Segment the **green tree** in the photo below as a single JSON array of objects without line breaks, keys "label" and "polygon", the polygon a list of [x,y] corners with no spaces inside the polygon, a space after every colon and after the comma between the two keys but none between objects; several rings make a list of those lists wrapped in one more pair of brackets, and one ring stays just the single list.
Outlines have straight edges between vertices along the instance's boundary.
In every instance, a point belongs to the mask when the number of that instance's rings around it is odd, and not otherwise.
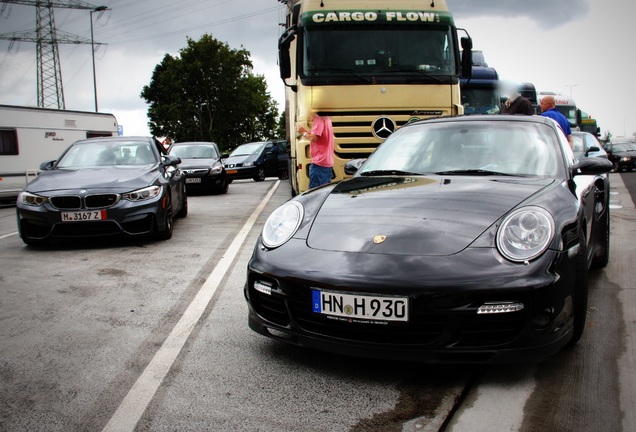
[{"label": "green tree", "polygon": [[599,141],[604,144],[606,144],[611,141],[612,136],[613,136],[611,132],[610,131],[606,131],[604,136]]},{"label": "green tree", "polygon": [[177,57],[166,54],[161,63],[155,67],[150,84],[142,88],[141,97],[149,104],[148,115],[150,132],[156,136],[170,136],[176,141],[215,141],[223,151],[246,142],[266,139],[276,136],[278,108],[268,92],[264,76],[253,75],[250,53],[244,49],[236,50],[206,34],[198,41],[187,38],[187,47],[181,49]]},{"label": "green tree", "polygon": [[287,139],[286,124],[286,116],[285,112],[282,112],[279,117],[277,125],[276,132],[277,137],[283,139]]}]

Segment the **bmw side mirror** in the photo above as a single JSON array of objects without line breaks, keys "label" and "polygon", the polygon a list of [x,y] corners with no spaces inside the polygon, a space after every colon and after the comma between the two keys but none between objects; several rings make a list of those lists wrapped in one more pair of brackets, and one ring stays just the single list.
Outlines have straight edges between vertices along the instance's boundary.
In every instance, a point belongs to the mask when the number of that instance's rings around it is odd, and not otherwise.
[{"label": "bmw side mirror", "polygon": [[163,156],[162,164],[165,166],[174,166],[178,165],[182,162],[180,158],[176,156],[170,154],[168,155]]},{"label": "bmw side mirror", "polygon": [[53,160],[51,161],[43,162],[39,167],[41,171],[46,171],[54,169],[55,162],[57,161]]}]

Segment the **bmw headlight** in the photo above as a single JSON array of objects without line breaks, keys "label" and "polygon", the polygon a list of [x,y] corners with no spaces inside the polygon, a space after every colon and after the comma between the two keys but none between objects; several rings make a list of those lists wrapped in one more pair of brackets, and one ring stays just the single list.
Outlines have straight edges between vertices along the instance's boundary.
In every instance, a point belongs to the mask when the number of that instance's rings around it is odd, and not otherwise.
[{"label": "bmw headlight", "polygon": [[535,207],[529,206],[514,211],[505,218],[497,234],[497,246],[501,254],[507,259],[516,262],[522,262],[531,260],[541,255],[548,247],[553,238],[555,226],[552,216],[545,210],[539,207]]},{"label": "bmw headlight", "polygon": [[152,186],[144,188],[138,190],[122,194],[122,199],[125,199],[134,202],[149,200],[157,197],[161,195],[163,187],[161,186]]},{"label": "bmw headlight", "polygon": [[38,195],[23,191],[18,194],[18,202],[24,205],[30,206],[39,207],[43,205],[48,202],[48,198],[43,196]]},{"label": "bmw headlight", "polygon": [[267,220],[262,231],[262,240],[265,246],[269,248],[275,248],[280,246],[289,240],[297,230],[303,218],[304,210],[301,204],[296,201],[290,201],[276,209]]},{"label": "bmw headlight", "polygon": [[249,167],[254,166],[254,162],[246,162],[242,165],[245,167]]}]

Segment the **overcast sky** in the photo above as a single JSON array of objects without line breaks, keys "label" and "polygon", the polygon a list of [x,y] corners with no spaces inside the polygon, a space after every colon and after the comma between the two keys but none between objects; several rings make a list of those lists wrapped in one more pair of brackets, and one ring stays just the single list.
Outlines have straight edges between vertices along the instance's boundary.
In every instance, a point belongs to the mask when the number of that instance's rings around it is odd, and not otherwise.
[{"label": "overcast sky", "polygon": [[[467,30],[473,39],[475,49],[482,50],[489,65],[497,69],[501,78],[517,82],[533,82],[538,89],[572,95],[580,108],[596,117],[603,132],[610,130],[615,137],[636,132],[636,106],[633,101],[636,93],[632,84],[636,61],[634,53],[636,2],[627,0],[447,0],[457,25]],[[149,84],[153,70],[167,52],[175,56],[186,44],[186,36],[198,40],[205,32],[236,49],[243,47],[251,53],[255,73],[266,76],[271,95],[283,106],[283,86],[277,71],[277,39],[282,30],[284,7],[278,0],[104,0],[94,6],[106,5],[110,11],[93,14],[95,41],[103,43],[95,53],[99,111],[114,113],[126,135],[148,134],[145,102],[139,96],[143,86]],[[0,40],[0,104],[37,106],[35,43]],[[94,101],[90,44],[59,44],[66,109],[93,111]],[[0,2],[0,34],[35,30],[35,7]],[[89,10],[55,9],[56,29],[91,40]]]}]

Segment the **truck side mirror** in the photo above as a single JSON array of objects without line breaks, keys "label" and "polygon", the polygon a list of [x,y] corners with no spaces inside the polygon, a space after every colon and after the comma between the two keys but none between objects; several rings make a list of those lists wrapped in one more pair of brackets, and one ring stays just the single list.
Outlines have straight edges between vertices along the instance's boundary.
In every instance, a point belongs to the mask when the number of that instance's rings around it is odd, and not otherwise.
[{"label": "truck side mirror", "polygon": [[468,37],[462,37],[461,40],[462,52],[462,56],[461,73],[463,78],[468,78],[472,77],[472,65],[473,61],[472,58],[472,49],[473,45],[472,43],[472,39]]},{"label": "truck side mirror", "polygon": [[296,33],[296,27],[291,27],[280,37],[278,46],[279,50],[279,60],[280,76],[283,80],[287,79],[291,77],[291,71],[290,48],[291,42],[295,39]]},{"label": "truck side mirror", "polygon": [[580,109],[577,109],[576,112],[576,119],[577,125],[581,125],[582,121],[582,114]]}]

